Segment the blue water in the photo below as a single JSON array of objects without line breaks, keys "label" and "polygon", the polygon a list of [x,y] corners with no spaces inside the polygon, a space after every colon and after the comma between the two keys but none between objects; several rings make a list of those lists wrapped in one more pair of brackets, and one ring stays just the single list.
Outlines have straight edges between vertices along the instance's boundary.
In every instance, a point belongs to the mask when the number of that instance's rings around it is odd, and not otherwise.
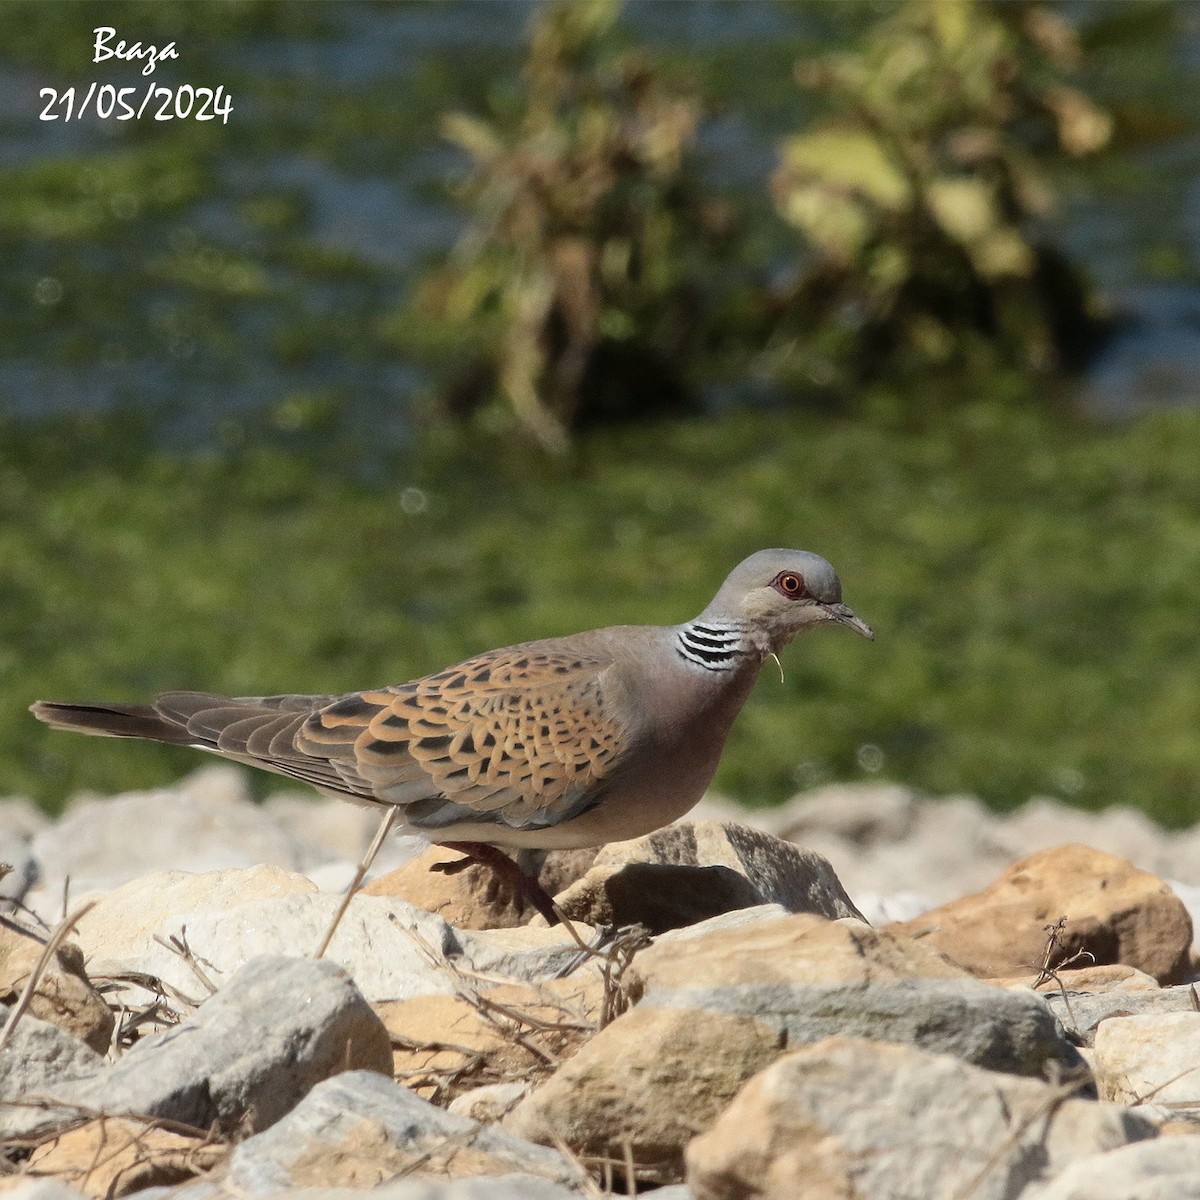
[{"label": "blue water", "polygon": [[[260,254],[273,281],[294,292],[279,312],[269,304],[241,306],[224,342],[203,330],[191,330],[170,289],[134,304],[84,353],[60,354],[57,340],[32,336],[0,344],[0,407],[23,415],[131,404],[161,410],[172,437],[200,440],[295,393],[337,395],[352,420],[371,413],[373,436],[401,443],[407,435],[406,413],[421,393],[422,372],[399,359],[334,341],[310,356],[280,356],[270,344],[290,305],[320,329],[321,313],[373,315],[399,306],[415,268],[449,253],[462,229],[462,216],[444,199],[443,183],[462,163],[432,128],[404,128],[406,107],[398,109],[396,154],[375,136],[313,146],[339,98],[397,97],[444,77],[448,88],[499,63],[516,63],[532,4],[526,2],[371,4],[348,2],[320,6],[327,27],[320,37],[282,35],[182,47],[181,61],[159,67],[163,82],[185,82],[200,57],[208,77],[231,80],[239,129],[216,154],[215,185],[172,233]],[[1056,235],[1097,282],[1115,318],[1115,334],[1078,385],[1083,407],[1105,417],[1127,416],[1151,407],[1198,403],[1200,391],[1200,139],[1188,130],[1125,153],[1131,166],[1116,186],[1075,181],[1054,221]],[[625,19],[634,38],[665,54],[739,51],[752,65],[758,48],[786,38],[800,45],[823,36],[831,6],[770,4],[760,0],[681,0],[628,5]],[[168,131],[37,120],[39,87],[86,83],[86,64],[73,79],[34,69],[6,57],[0,44],[0,167],[50,156],[91,153]],[[711,173],[724,186],[750,186],[773,166],[775,139],[789,127],[769,113],[750,116],[733,103],[707,124],[701,144]],[[301,236],[317,248],[358,264],[347,277],[300,273],[276,261],[239,214],[247,199],[286,195],[301,215]],[[69,266],[33,245],[13,268],[5,296],[51,322],[73,285]],[[1182,5],[1161,68],[1178,83],[1181,95],[1200,95],[1200,5]],[[83,250],[92,268],[120,280],[142,252],[135,227],[129,238]],[[83,61],[89,36],[81,8],[80,55]]]}]

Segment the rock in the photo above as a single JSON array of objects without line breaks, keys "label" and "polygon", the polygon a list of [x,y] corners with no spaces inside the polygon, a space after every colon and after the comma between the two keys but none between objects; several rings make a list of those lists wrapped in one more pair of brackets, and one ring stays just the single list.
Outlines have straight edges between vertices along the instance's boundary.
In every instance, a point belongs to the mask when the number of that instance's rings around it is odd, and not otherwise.
[{"label": "rock", "polygon": [[1051,797],[1035,797],[1006,816],[996,815],[993,835],[1014,859],[1067,843],[1083,844],[1101,852],[1129,860],[1145,870],[1161,876],[1172,872],[1176,857],[1171,851],[1172,838],[1141,811],[1115,804],[1097,813],[1071,806]]},{"label": "rock", "polygon": [[[1112,1018],[1171,1013],[1195,1013],[1196,1006],[1190,984],[1170,988],[1078,992],[1069,986],[1066,999],[1057,989],[1043,989],[1045,1001],[1058,1017],[1070,1037],[1079,1045],[1092,1046],[1098,1026]],[[1063,973],[1065,978],[1074,973]]]},{"label": "rock", "polygon": [[876,783],[832,784],[797,796],[770,815],[770,827],[777,837],[804,845],[812,835],[831,834],[859,847],[898,842],[912,832],[918,821],[919,799],[917,793],[903,785],[882,781]]},{"label": "rock", "polygon": [[[1075,842],[1128,859],[1143,870],[1187,884],[1200,885],[1200,827],[1177,834],[1166,833],[1137,810],[1116,806],[1092,813],[1046,797],[1036,797],[1009,815],[994,813],[972,796],[922,797],[900,785],[878,782],[831,785],[800,795],[778,810],[755,816],[765,829],[827,856],[861,911],[874,921],[893,898],[910,893],[902,908],[911,908],[918,898],[928,897],[927,908],[984,888],[1013,862],[1033,852]],[[892,919],[906,920],[920,913],[897,911]]]},{"label": "rock", "polygon": [[1184,905],[1192,922],[1193,936],[1191,955],[1193,968],[1200,974],[1200,886],[1183,883],[1175,879],[1167,879],[1168,884]]},{"label": "rock", "polygon": [[1123,963],[1140,969],[1166,984],[1187,978],[1192,930],[1186,909],[1163,881],[1122,859],[1079,845],[1067,845],[1034,854],[1013,865],[985,890],[949,903],[894,928],[924,940],[974,974],[988,977],[1036,974],[1047,942],[1046,927],[1064,916],[1068,922],[1060,938],[1059,963],[1083,950],[1094,956],[1096,964]]},{"label": "rock", "polygon": [[[282,1190],[261,1194],[261,1200],[363,1200],[364,1194],[369,1194],[371,1200],[579,1200],[580,1195],[592,1195],[578,1188],[569,1188],[523,1172],[498,1175],[478,1175],[464,1178],[438,1179],[420,1176],[402,1177],[373,1187],[341,1186]],[[156,1190],[144,1194],[144,1200],[229,1200],[230,1194],[205,1178],[171,1190]]]},{"label": "rock", "polygon": [[[1074,967],[1060,972],[1059,976],[1069,995],[1105,993],[1158,992],[1162,990],[1158,981],[1146,973],[1128,965],[1118,963],[1099,966]],[[1055,980],[1051,978],[1042,983],[1038,989],[1039,993],[1048,996],[1061,994]],[[992,980],[1000,986],[1031,986],[1029,975],[1009,980]]]},{"label": "rock", "polygon": [[832,918],[860,915],[825,858],[737,823],[682,821],[633,841],[609,844],[600,850],[589,872],[556,897],[556,903],[568,917],[595,925],[621,926],[640,923],[654,933],[689,925],[728,911],[777,902],[790,912],[809,912]]},{"label": "rock", "polygon": [[701,938],[713,933],[744,929],[763,923],[775,921],[791,915],[784,907],[775,903],[730,911],[697,923],[664,932],[653,939],[655,946],[675,945]]},{"label": "rock", "polygon": [[699,867],[631,862],[623,866],[594,866],[583,879],[556,898],[557,907],[571,919],[598,926],[622,927],[640,923],[653,934],[687,926],[730,911],[761,906],[762,898],[744,877],[726,866]]},{"label": "rock", "polygon": [[1072,1163],[1051,1183],[1027,1189],[1022,1200],[1200,1200],[1200,1138],[1193,1137],[1162,1137],[1149,1141],[1141,1141],[1100,1154],[1086,1157]]},{"label": "rock", "polygon": [[[437,914],[459,929],[483,930],[516,927],[527,923],[536,911],[512,883],[484,864],[473,864],[449,874],[432,869],[439,863],[457,863],[464,858],[461,852],[431,845],[412,862],[373,881],[364,890],[367,894],[399,897],[416,906]],[[526,870],[534,873],[545,890],[552,895],[574,882],[587,870],[596,854],[594,849],[571,851],[556,851],[546,855],[523,855],[518,859]]]},{"label": "rock", "polygon": [[1015,857],[1005,842],[994,835],[998,818],[975,797],[950,796],[933,799],[919,797],[906,788],[887,783],[835,784],[797,798],[778,813],[773,828],[782,836],[826,857],[857,904],[865,896],[889,897],[908,892],[924,909],[987,885]]},{"label": "rock", "polygon": [[[43,974],[33,994],[28,1011],[34,1016],[57,1025],[99,1053],[104,1054],[109,1047],[115,1023],[112,1011],[88,978],[79,946],[70,941],[60,944]],[[8,928],[0,928],[0,1004],[11,1005],[16,1003],[43,952],[43,943]]]},{"label": "rock", "polygon": [[734,1013],[772,1023],[789,1047],[837,1034],[910,1043],[995,1070],[1041,1076],[1049,1062],[1065,1067],[1078,1065],[1078,1055],[1062,1036],[1042,997],[1030,992],[1005,991],[974,980],[925,945],[888,929],[878,930],[852,920],[830,922],[805,914],[685,941],[662,940],[635,958],[628,987],[644,1009],[647,1005]]},{"label": "rock", "polygon": [[[75,1110],[52,1106],[41,1108],[32,1101],[68,1094],[105,1072],[108,1066],[102,1057],[56,1025],[38,1019],[26,1013],[21,1018],[9,1042],[0,1053],[0,1141],[9,1143],[25,1138],[32,1138],[57,1127],[74,1115]],[[11,1017],[10,1011],[0,1010],[0,1016]]]},{"label": "rock", "polygon": [[297,1188],[373,1187],[402,1173],[417,1172],[431,1177],[487,1175],[521,1171],[565,1186],[579,1179],[576,1169],[556,1151],[529,1144],[503,1132],[442,1111],[381,1076],[367,1072],[346,1072],[315,1087],[294,1110],[270,1129],[237,1145],[220,1185],[227,1195],[259,1195]]},{"label": "rock", "polygon": [[[36,883],[39,873],[39,868],[28,841],[0,831],[0,901],[10,901],[23,902]],[[6,903],[5,911],[11,911]]]},{"label": "rock", "polygon": [[56,1179],[21,1176],[0,1177],[0,1194],[4,1194],[5,1200],[85,1200],[84,1194]]},{"label": "rock", "polygon": [[95,1200],[127,1195],[150,1187],[174,1185],[209,1170],[227,1154],[227,1147],[149,1125],[111,1116],[67,1131],[39,1146],[30,1157],[27,1170],[38,1175],[51,1176]]},{"label": "rock", "polygon": [[[371,1200],[578,1200],[578,1196],[590,1194],[576,1189],[569,1189],[544,1179],[522,1173],[451,1180],[406,1180],[372,1189]],[[361,1191],[342,1194],[341,1200],[361,1200]]]},{"label": "rock", "polygon": [[0,835],[17,839],[27,842],[37,834],[51,825],[51,821],[44,812],[25,796],[9,796],[0,799]]},{"label": "rock", "polygon": [[1031,1183],[1059,1172],[1079,1158],[1153,1136],[1153,1123],[1125,1108],[1066,1098],[1044,1082],[1001,1075],[910,1047],[838,1037],[788,1054],[750,1081],[710,1130],[695,1139],[687,1149],[687,1179],[696,1200],[789,1200],[799,1196],[921,1200],[1013,1200]]},{"label": "rock", "polygon": [[[192,927],[213,914],[225,919],[232,910],[252,911],[257,902],[292,895],[316,895],[316,886],[303,875],[271,866],[259,866],[246,869],[194,874],[177,870],[157,872],[131,881],[102,896],[77,924],[75,933],[92,968],[98,974],[136,972],[159,977],[196,1005],[210,990],[183,957],[164,946],[155,938],[191,940]],[[210,963],[219,984],[221,971],[232,962],[228,956],[215,963],[203,945],[197,952]],[[231,965],[234,971],[256,954],[248,953]],[[271,947],[281,953],[284,947]]]},{"label": "rock", "polygon": [[597,973],[538,984],[502,984],[453,995],[426,995],[402,1001],[380,1002],[375,1008],[389,1032],[393,1048],[393,1073],[396,1080],[417,1094],[441,1104],[472,1088],[517,1080],[527,1085],[548,1075],[556,1063],[568,1057],[598,1027],[603,988]]},{"label": "rock", "polygon": [[104,1112],[157,1116],[205,1130],[215,1122],[224,1132],[265,1129],[289,1111],[316,1083],[341,1071],[364,1068],[391,1076],[391,1053],[387,1030],[342,970],[330,962],[277,957],[252,960],[182,1024],[137,1042],[107,1073],[73,1089],[67,1097]]},{"label": "rock", "polygon": [[458,1095],[447,1107],[448,1112],[487,1124],[494,1124],[507,1114],[528,1091],[532,1085],[525,1081],[490,1084],[473,1088]]},{"label": "rock", "polygon": [[50,825],[49,819],[25,797],[0,798],[0,867],[8,868],[0,871],[0,900],[24,901],[39,878],[39,866],[30,846],[34,837]]},{"label": "rock", "polygon": [[523,1138],[551,1146],[560,1140],[583,1159],[623,1163],[627,1149],[634,1162],[638,1181],[671,1182],[681,1178],[683,1147],[713,1122],[738,1092],[744,1081],[775,1059],[783,1048],[778,1028],[773,1023],[720,1012],[638,1006],[625,1014],[592,1038],[547,1081],[534,1089],[502,1121],[500,1126]]},{"label": "rock", "polygon": [[877,892],[856,890],[855,901],[865,920],[872,925],[881,926],[909,920],[930,910],[935,904],[931,897],[921,892],[905,891],[884,895]]},{"label": "rock", "polygon": [[[184,938],[208,976],[220,983],[253,958],[265,955],[315,952],[329,925],[341,898],[321,893],[306,877],[266,867],[193,876],[169,871],[131,883],[107,896],[79,924],[78,937],[95,968],[141,972],[158,978],[197,1001],[207,992],[188,961],[159,941]],[[454,968],[528,981],[553,977],[571,966],[578,951],[566,931],[529,928],[478,932],[456,931],[440,918],[391,897],[355,895],[327,951],[327,958],[345,967],[368,1000],[402,999],[421,994],[453,993],[457,987]]]},{"label": "rock", "polygon": [[809,915],[798,915],[687,939],[676,934],[637,955],[629,974],[628,990],[638,1003],[594,1036],[504,1119],[504,1127],[532,1140],[554,1145],[559,1138],[582,1157],[620,1161],[629,1147],[642,1180],[664,1183],[679,1178],[684,1145],[711,1124],[748,1078],[790,1048],[840,1032],[946,1050],[992,1069],[1041,1075],[1048,1065],[1075,1066],[1080,1061],[1039,996],[1005,991],[974,980],[919,942],[851,920],[831,922]]},{"label": "rock", "polygon": [[465,858],[461,852],[431,845],[412,862],[374,880],[363,889],[365,894],[398,897],[417,907],[436,914],[459,929],[511,928],[523,924],[530,912],[521,892],[510,880],[483,864],[472,864],[455,873],[445,874],[432,869],[439,863],[457,863]]},{"label": "rock", "polygon": [[57,823],[40,832],[33,840],[33,852],[41,865],[40,906],[60,907],[64,877],[70,876],[73,895],[110,889],[152,871],[175,869],[198,872],[270,864],[294,871],[306,865],[308,856],[251,798],[241,769],[216,763],[193,774],[176,787],[86,800],[73,806]]},{"label": "rock", "polygon": [[1133,1104],[1144,1103],[1167,1116],[1200,1118],[1200,1013],[1193,1008],[1188,1011],[1150,1013],[1103,1020],[1095,1030],[1095,1066],[1098,1090],[1102,1098]]}]

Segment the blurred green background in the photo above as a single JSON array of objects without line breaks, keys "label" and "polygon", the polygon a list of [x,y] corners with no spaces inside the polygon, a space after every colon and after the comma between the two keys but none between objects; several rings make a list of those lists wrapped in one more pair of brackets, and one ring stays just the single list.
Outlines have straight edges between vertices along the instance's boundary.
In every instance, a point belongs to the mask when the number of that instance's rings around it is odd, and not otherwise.
[{"label": "blurred green background", "polygon": [[[32,699],[133,699],[176,686],[244,694],[347,690],[405,679],[495,645],[610,623],[679,621],[698,612],[733,563],[761,546],[796,545],[828,556],[878,641],[817,634],[787,651],[784,683],[769,669],[733,731],[716,786],[753,806],[832,779],[895,778],[938,793],[972,792],[1003,808],[1046,793],[1089,807],[1128,802],[1173,825],[1200,812],[1200,141],[1200,6],[1143,0],[1102,4],[912,0],[883,4],[717,0],[616,4],[285,2],[0,3],[0,788],[55,808],[80,787],[105,792],[168,781],[198,764],[190,753],[50,733],[24,711]],[[94,81],[104,86],[224,88],[228,119],[62,119]],[[94,26],[178,52],[146,78],[139,63],[91,62]]]}]

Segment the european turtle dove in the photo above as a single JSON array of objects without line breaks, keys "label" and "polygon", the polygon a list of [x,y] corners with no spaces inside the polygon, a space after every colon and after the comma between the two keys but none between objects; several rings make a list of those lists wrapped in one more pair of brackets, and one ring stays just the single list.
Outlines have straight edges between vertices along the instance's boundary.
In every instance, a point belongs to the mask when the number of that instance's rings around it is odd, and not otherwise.
[{"label": "european turtle dove", "polygon": [[[682,816],[698,801],[713,776],[730,728],[766,660],[805,630],[832,622],[871,638],[873,631],[842,603],[840,582],[828,561],[806,551],[771,549],[756,552],[735,568],[699,617],[678,626],[617,626],[493,650],[418,680],[339,696],[287,695],[233,698],[190,691],[163,692],[150,704],[33,704],[30,711],[54,728],[188,745],[309,783],[324,794],[395,807],[407,829],[510,872],[516,865],[494,847],[546,849],[584,847],[641,836]],[[545,895],[526,879],[526,894],[553,921]]]}]

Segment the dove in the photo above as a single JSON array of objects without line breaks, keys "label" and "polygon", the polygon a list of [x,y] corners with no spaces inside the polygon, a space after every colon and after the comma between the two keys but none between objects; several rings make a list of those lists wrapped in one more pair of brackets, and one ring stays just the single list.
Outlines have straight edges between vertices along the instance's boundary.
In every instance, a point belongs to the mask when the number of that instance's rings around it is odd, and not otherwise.
[{"label": "dove", "polygon": [[805,631],[825,626],[847,628],[871,640],[873,631],[843,603],[840,579],[825,558],[803,550],[766,548],[735,566],[700,615],[679,625],[609,627],[487,651],[420,679],[343,694],[230,697],[195,691],[168,691],[143,704],[35,702],[32,714],[56,729],[190,746],[309,784],[324,794],[392,808],[403,828],[468,856],[449,870],[477,860],[517,877],[529,901],[553,924],[557,920],[549,896],[504,851],[580,848],[639,837],[678,819],[699,801],[716,770],[728,733],[766,661]]}]

